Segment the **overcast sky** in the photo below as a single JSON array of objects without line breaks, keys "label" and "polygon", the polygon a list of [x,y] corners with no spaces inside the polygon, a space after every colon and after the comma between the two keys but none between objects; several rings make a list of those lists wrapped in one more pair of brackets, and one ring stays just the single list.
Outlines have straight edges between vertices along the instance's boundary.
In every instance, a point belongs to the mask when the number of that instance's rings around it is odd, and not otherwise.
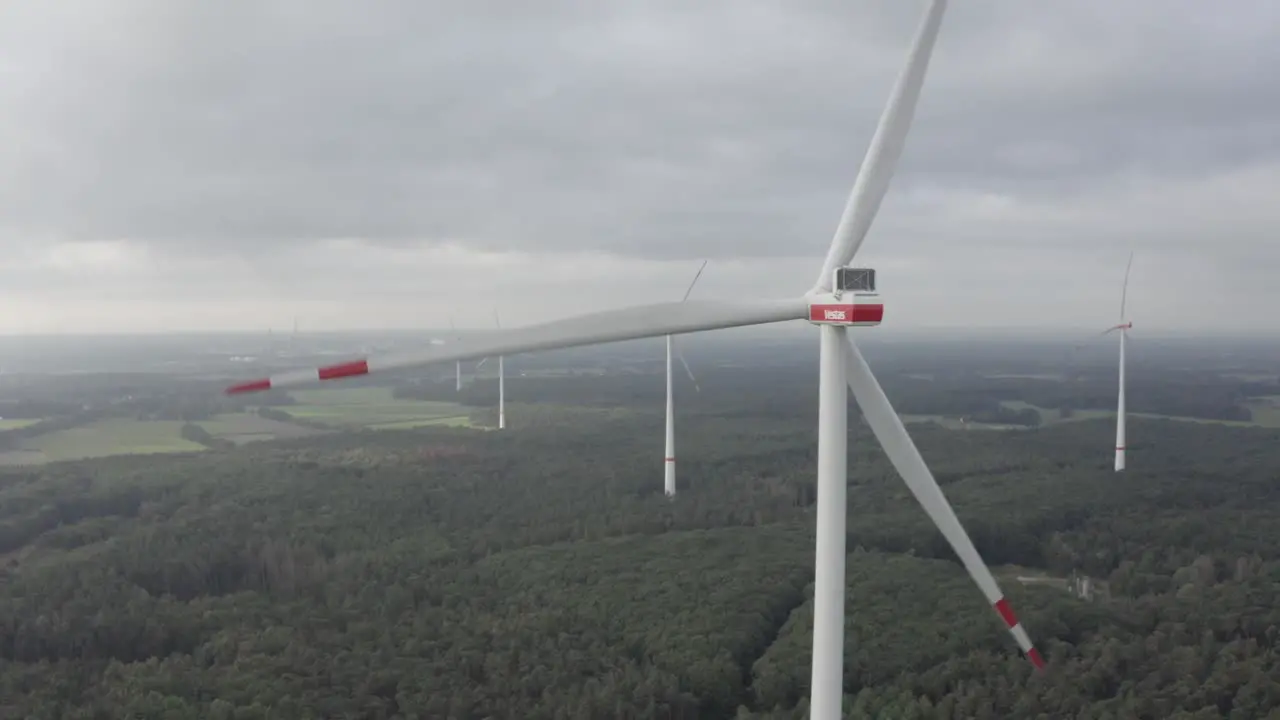
[{"label": "overcast sky", "polygon": [[[925,3],[921,0],[542,0],[535,2],[388,0],[61,0],[3,3],[0,17],[0,332],[158,331],[172,329],[285,329],[298,317],[303,329],[403,327],[489,326],[495,305],[511,325],[540,321],[583,310],[679,298],[703,257],[711,261],[694,295],[706,297],[787,296],[809,288]],[[1126,255],[1136,251],[1128,303],[1136,332],[1205,326],[1280,331],[1280,117],[1279,3],[1274,0],[1059,0],[959,0],[950,6],[902,165],[858,262],[877,266],[891,326],[1098,326],[1115,322]]]}]

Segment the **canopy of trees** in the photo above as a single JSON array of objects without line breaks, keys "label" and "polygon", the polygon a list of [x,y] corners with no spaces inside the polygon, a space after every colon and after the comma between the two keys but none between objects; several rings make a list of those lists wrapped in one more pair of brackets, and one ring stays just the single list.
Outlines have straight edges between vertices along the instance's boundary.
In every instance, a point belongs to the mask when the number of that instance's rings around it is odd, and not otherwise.
[{"label": "canopy of trees", "polygon": [[[679,421],[681,487],[673,502],[661,494],[661,415],[652,409],[568,408],[541,402],[512,405],[507,433],[440,428],[336,435],[168,458],[116,458],[0,471],[0,718],[802,718],[806,711],[813,558],[814,438],[812,392],[789,399],[762,388],[753,405],[691,398]],[[1280,432],[1136,418],[1130,421],[1130,471],[1111,473],[1112,424],[1097,419],[1010,432],[957,432],[922,424],[911,432],[1050,664],[1036,676],[860,423],[851,422],[846,670],[848,718],[1266,718],[1280,706]],[[1096,588],[1085,597],[1065,586],[1085,578]]]}]

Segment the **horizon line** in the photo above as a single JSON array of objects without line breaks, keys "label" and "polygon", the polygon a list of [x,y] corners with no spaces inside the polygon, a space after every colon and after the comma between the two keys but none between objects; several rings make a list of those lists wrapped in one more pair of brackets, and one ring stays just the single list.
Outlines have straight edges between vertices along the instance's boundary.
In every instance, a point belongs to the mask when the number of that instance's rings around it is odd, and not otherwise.
[{"label": "horizon line", "polygon": [[[966,334],[1040,336],[1059,333],[1101,333],[1097,327],[1090,325],[1066,325],[1054,326],[1034,325],[916,326],[906,327],[882,326],[867,337],[890,335],[943,335]],[[94,331],[88,330],[25,332],[0,332],[0,339],[37,338],[79,338],[260,335],[277,334],[275,328],[256,328],[238,329],[179,329]],[[322,336],[387,333],[419,333],[494,332],[492,327],[410,327],[402,326],[375,328],[365,326],[302,330],[283,328],[278,331],[282,336]],[[1147,326],[1142,334],[1148,337],[1247,337],[1280,338],[1280,328],[1261,329],[1201,328]],[[810,325],[799,320],[755,327],[737,328],[685,334],[696,335],[735,331],[740,333],[798,332],[802,323],[808,332]]]}]

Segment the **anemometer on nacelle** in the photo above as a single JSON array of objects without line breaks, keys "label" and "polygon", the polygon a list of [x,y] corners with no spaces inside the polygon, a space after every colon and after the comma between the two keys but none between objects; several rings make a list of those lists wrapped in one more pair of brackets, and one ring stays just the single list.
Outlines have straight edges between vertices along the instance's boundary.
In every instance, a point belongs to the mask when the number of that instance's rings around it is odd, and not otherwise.
[{"label": "anemometer on nacelle", "polygon": [[883,303],[876,289],[875,270],[870,268],[839,267],[834,270],[832,292],[812,295],[809,301],[809,321],[813,324],[851,326],[875,326],[881,323],[884,310]]}]

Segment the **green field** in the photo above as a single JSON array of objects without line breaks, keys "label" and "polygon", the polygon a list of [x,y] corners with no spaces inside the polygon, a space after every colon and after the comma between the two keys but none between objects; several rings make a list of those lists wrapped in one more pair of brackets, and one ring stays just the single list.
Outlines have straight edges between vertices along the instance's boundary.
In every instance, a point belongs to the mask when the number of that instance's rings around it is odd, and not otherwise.
[{"label": "green field", "polygon": [[[387,429],[408,429],[430,426],[471,427],[470,408],[456,403],[401,400],[394,398],[388,387],[298,390],[292,394],[299,404],[280,408],[298,419],[337,430],[356,428]],[[181,438],[181,421],[142,421],[120,418],[98,421],[84,426],[57,431],[22,440],[17,448],[0,453],[0,465],[23,465],[115,455],[205,451],[204,445]],[[253,442],[287,438],[298,438],[325,433],[325,429],[264,418],[252,412],[224,414],[196,423],[215,437],[240,445]],[[0,430],[17,428],[35,423],[37,419],[0,420]]]},{"label": "green field", "polygon": [[116,418],[99,421],[80,427],[61,430],[31,438],[23,442],[23,450],[40,452],[46,461],[64,460],[127,454],[143,454],[203,451],[205,446],[183,439],[180,435],[181,421],[140,421]]},{"label": "green field", "polygon": [[429,418],[419,418],[393,421],[374,424],[367,426],[374,429],[408,429],[431,426],[470,427],[473,426],[468,416],[453,416]]},{"label": "green field", "polygon": [[305,437],[318,434],[324,431],[303,427],[298,425],[265,418],[252,413],[221,414],[212,419],[196,423],[216,438],[228,440],[237,444],[281,438]]},{"label": "green field", "polygon": [[1042,424],[1046,425],[1061,422],[1070,422],[1095,419],[1115,415],[1114,411],[1090,409],[1076,409],[1070,417],[1063,417],[1060,409],[1050,409],[1037,406],[1021,401],[1002,401],[1001,403],[1005,408],[1016,411],[1027,409],[1035,409],[1040,415]]},{"label": "green field", "polygon": [[1065,381],[1063,375],[1059,373],[1028,373],[1024,374],[1014,373],[996,373],[994,374],[986,374],[982,377],[989,379],[1041,380],[1059,382]]},{"label": "green field", "polygon": [[394,398],[389,387],[363,387],[296,391],[290,393],[299,404],[281,407],[284,411],[297,418],[338,428],[347,427],[366,427],[378,429],[404,429],[434,425],[470,426],[470,409],[457,403],[404,400]]},{"label": "green field", "polygon": [[1253,412],[1253,425],[1272,428],[1280,428],[1280,396],[1262,396],[1250,398],[1244,405]]},{"label": "green field", "polygon": [[[1129,412],[1130,417],[1171,420],[1183,422],[1224,425],[1228,426],[1280,428],[1280,395],[1251,398],[1243,405],[1252,411],[1254,420],[1250,421],[1223,420],[1133,412]],[[1115,417],[1115,410],[1093,409],[1076,409],[1071,417],[1063,418],[1059,409],[1042,408],[1020,401],[1001,401],[1002,406],[1012,410],[1034,409],[1040,413],[1042,425]],[[902,415],[903,423],[934,422],[950,429],[1021,429],[1021,426],[978,423],[961,423],[958,418],[939,415]]]},{"label": "green field", "polygon": [[1242,404],[1253,413],[1253,421],[1238,421],[1161,415],[1146,413],[1130,413],[1131,416],[1159,419],[1165,419],[1196,423],[1243,427],[1280,428],[1280,397],[1274,396],[1253,397]]},{"label": "green field", "polygon": [[1223,373],[1221,377],[1239,380],[1243,382],[1266,382],[1268,383],[1277,381],[1277,373]]},{"label": "green field", "polygon": [[[959,418],[941,415],[920,415],[906,414],[901,416],[902,421],[907,424],[932,422],[952,430],[1024,430],[1025,426],[1013,424],[974,422],[962,422]],[[1006,408],[1012,410],[1035,409],[1040,415],[1042,425],[1049,425],[1061,422],[1088,420],[1115,414],[1113,412],[1094,410],[1076,410],[1070,418],[1062,418],[1060,410],[1042,408],[1020,401],[1002,401],[1001,404]]]},{"label": "green field", "polygon": [[38,423],[41,419],[20,418],[15,419],[0,419],[0,431],[6,430],[10,430],[24,427]]},{"label": "green field", "polygon": [[935,423],[947,429],[956,430],[1009,430],[1026,429],[1022,426],[1005,424],[998,424],[975,422],[963,422],[958,418],[941,415],[902,414],[900,418],[904,424],[923,423]]}]

